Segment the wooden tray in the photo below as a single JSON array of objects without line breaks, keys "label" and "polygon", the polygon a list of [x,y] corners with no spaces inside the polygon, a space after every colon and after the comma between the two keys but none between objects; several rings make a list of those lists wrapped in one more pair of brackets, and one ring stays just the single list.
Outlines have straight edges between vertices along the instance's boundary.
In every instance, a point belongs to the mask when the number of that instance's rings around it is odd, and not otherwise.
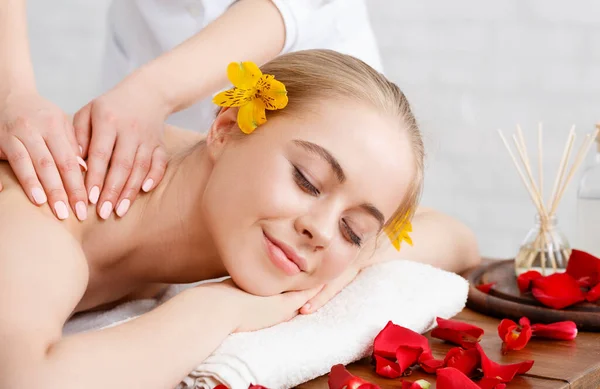
[{"label": "wooden tray", "polygon": [[[514,260],[510,260],[498,260],[483,265],[468,272],[465,276],[470,283],[467,305],[470,309],[492,316],[500,318],[509,318],[516,321],[522,316],[526,316],[534,323],[538,322],[547,323],[569,320],[576,322],[579,331],[600,331],[600,303],[580,303],[564,309],[558,310],[543,306],[530,293],[521,294],[518,288],[514,268]],[[492,282],[496,282],[489,294],[479,291],[475,286]]]}]

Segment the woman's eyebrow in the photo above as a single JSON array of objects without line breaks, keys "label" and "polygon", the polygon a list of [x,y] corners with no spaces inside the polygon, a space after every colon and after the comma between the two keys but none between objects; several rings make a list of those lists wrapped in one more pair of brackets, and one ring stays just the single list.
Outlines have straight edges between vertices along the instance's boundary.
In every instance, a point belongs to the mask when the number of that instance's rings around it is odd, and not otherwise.
[{"label": "woman's eyebrow", "polygon": [[[327,162],[337,178],[339,183],[343,183],[346,179],[344,171],[336,158],[326,149],[321,146],[311,142],[297,139],[291,141],[296,145],[318,156]],[[380,223],[380,228],[383,226],[385,219],[381,211],[380,211],[372,204],[366,203],[359,206],[364,210],[375,218]]]},{"label": "woman's eyebrow", "polygon": [[341,166],[336,158],[326,149],[314,143],[307,141],[297,139],[292,141],[294,145],[301,147],[325,160],[329,165],[335,174],[340,184],[347,180],[345,174]]}]

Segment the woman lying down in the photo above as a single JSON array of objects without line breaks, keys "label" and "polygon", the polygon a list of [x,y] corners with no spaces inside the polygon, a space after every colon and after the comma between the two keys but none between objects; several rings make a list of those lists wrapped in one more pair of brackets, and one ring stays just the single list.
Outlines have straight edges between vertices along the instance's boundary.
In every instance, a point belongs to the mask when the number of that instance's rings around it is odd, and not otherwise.
[{"label": "woman lying down", "polygon": [[[397,86],[357,59],[330,51],[314,50],[284,55],[263,66],[261,72],[250,63],[228,68],[230,79],[238,86],[258,81],[256,94],[246,98],[242,89],[227,91],[214,98],[222,107],[205,139],[194,133],[171,128],[168,135],[173,157],[162,185],[150,194],[143,195],[132,206],[127,217],[103,220],[94,215],[82,223],[73,218],[58,222],[48,206],[37,207],[29,201],[6,163],[0,165],[0,179],[6,184],[0,198],[0,387],[5,389],[33,387],[48,389],[89,388],[172,388],[232,333],[265,328],[315,310],[351,281],[364,266],[401,256],[457,272],[478,262],[476,243],[471,232],[458,222],[437,212],[416,208],[423,178],[423,143],[407,101]],[[230,280],[189,288],[147,314],[117,327],[63,337],[61,333],[65,321],[76,312],[103,308],[132,299],[153,297],[169,284],[193,282],[230,275]],[[402,245],[401,254],[396,254],[388,238],[397,246],[406,236],[412,220],[414,246]],[[269,111],[266,122],[263,108],[283,108]]]}]

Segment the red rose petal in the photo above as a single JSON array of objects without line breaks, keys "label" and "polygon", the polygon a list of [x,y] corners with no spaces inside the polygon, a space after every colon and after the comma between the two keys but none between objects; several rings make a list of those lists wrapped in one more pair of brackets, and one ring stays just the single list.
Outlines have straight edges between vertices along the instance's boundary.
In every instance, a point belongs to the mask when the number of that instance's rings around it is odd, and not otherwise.
[{"label": "red rose petal", "polygon": [[566,272],[577,280],[586,277],[590,278],[589,282],[590,286],[594,286],[600,283],[600,259],[584,251],[573,249],[567,265]]},{"label": "red rose petal", "polygon": [[485,377],[479,381],[478,384],[480,388],[485,389],[505,389],[506,385],[503,383],[497,378],[487,378]]},{"label": "red rose petal", "polygon": [[488,294],[492,288],[496,283],[497,282],[490,282],[492,283],[481,284],[476,286],[476,288],[484,293]]},{"label": "red rose petal", "polygon": [[397,363],[384,358],[377,355],[374,355],[376,363],[376,373],[382,376],[389,378],[397,378],[401,376],[402,372],[399,365]]},{"label": "red rose petal", "polygon": [[216,388],[213,389],[229,389],[228,387],[222,384],[220,384],[214,387]]},{"label": "red rose petal", "polygon": [[574,339],[577,335],[578,331],[577,327],[575,323],[571,321],[565,321],[549,324],[540,324],[542,323],[535,324],[531,327],[534,336],[541,338],[553,339],[560,340],[570,340]]},{"label": "red rose petal", "polygon": [[479,387],[469,378],[465,375],[459,370],[451,367],[448,367],[437,370],[437,374],[436,389],[479,389]]},{"label": "red rose petal", "polygon": [[530,339],[532,335],[532,330],[530,326],[526,324],[522,327],[518,326],[510,327],[508,328],[508,332],[503,340],[502,350],[503,354],[513,350],[521,350],[526,346]]},{"label": "red rose petal", "polygon": [[251,383],[248,389],[270,389],[264,386],[258,385],[253,385]]},{"label": "red rose petal", "polygon": [[459,345],[465,348],[469,348],[471,347],[480,340],[484,332],[484,330],[474,325],[454,320],[448,320],[438,317],[436,319],[438,326],[431,331],[431,336],[443,340]]},{"label": "red rose petal", "polygon": [[373,384],[360,378],[353,375],[349,372],[346,369],[343,364],[338,364],[331,367],[328,382],[329,389],[380,389],[379,386]]},{"label": "red rose petal", "polygon": [[434,374],[438,369],[445,366],[444,360],[435,359],[430,351],[426,351],[421,354],[418,361],[421,368],[426,372],[430,374]]},{"label": "red rose petal", "polygon": [[532,280],[542,277],[543,277],[542,274],[536,271],[531,270],[526,272],[525,272],[518,276],[517,278],[517,282],[519,289],[521,293],[525,293],[530,290]]},{"label": "red rose petal", "polygon": [[481,365],[485,378],[497,378],[506,383],[511,381],[515,375],[524,373],[530,370],[533,365],[534,361],[530,360],[514,364],[502,365],[489,359],[479,344],[475,345],[480,354],[481,361]]},{"label": "red rose petal", "polygon": [[498,327],[498,333],[499,337],[503,340],[505,339],[510,330],[509,328],[512,328],[517,326],[517,324],[513,321],[509,319],[503,319],[500,323]]},{"label": "red rose petal", "polygon": [[459,370],[464,374],[469,377],[473,376],[476,371],[480,365],[480,357],[479,352],[476,348],[466,349],[466,350],[459,347],[454,348],[449,350],[444,360],[444,364],[448,367],[452,367]]},{"label": "red rose petal", "polygon": [[401,373],[404,373],[405,370],[416,364],[419,358],[423,351],[422,347],[399,346],[396,351],[396,357],[397,363],[400,368]]},{"label": "red rose petal", "polygon": [[598,284],[587,292],[586,296],[586,300],[590,302],[595,302],[600,299],[600,283]]},{"label": "red rose petal", "polygon": [[375,337],[374,344],[374,354],[386,358],[394,360],[396,357],[396,351],[399,345],[416,348],[421,347],[422,350],[429,350],[429,345],[426,337],[409,329],[395,324],[389,321],[382,331]]},{"label": "red rose petal", "polygon": [[566,273],[555,273],[549,276],[534,279],[532,282],[532,292],[534,297],[543,304],[555,309],[561,309],[574,304],[585,300],[585,296],[574,278],[570,275]]},{"label": "red rose petal", "polygon": [[526,317],[521,317],[519,320],[519,325],[522,326],[531,325],[531,324],[530,320]]}]

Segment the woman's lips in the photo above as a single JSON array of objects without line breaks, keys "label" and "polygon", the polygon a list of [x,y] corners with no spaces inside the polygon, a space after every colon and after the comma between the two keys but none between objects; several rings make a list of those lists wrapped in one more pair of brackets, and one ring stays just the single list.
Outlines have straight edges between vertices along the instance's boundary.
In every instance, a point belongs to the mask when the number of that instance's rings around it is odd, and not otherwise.
[{"label": "woman's lips", "polygon": [[263,233],[266,245],[268,255],[271,260],[273,264],[282,270],[287,274],[291,276],[300,273],[301,269],[291,260],[287,256],[283,250],[275,243],[270,239],[266,233]]}]

